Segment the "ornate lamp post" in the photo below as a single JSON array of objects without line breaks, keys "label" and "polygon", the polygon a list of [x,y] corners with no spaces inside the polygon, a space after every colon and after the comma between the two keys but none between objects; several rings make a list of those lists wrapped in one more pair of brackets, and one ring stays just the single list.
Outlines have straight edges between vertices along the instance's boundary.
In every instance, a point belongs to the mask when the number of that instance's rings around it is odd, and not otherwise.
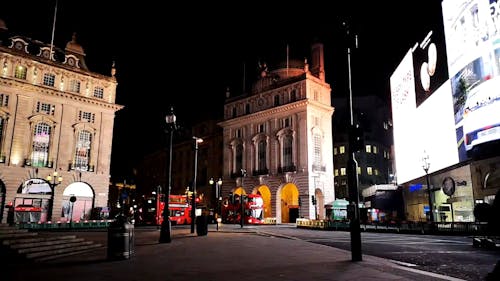
[{"label": "ornate lamp post", "polygon": [[63,179],[62,176],[58,176],[58,173],[59,172],[55,171],[51,174],[53,175],[49,174],[46,178],[47,182],[51,188],[51,197],[49,203],[49,207],[48,212],[47,221],[52,221],[53,205],[53,203],[55,195],[55,187],[61,183]]},{"label": "ornate lamp post", "polygon": [[191,233],[194,233],[195,222],[196,218],[196,190],[197,170],[197,166],[198,148],[198,144],[203,142],[203,140],[204,139],[193,136],[193,138],[195,141],[195,147],[194,168],[193,189],[192,203],[191,216]]},{"label": "ornate lamp post", "polygon": [[176,117],[173,111],[173,107],[171,107],[170,112],[165,118],[167,125],[167,130],[170,132],[169,150],[168,179],[168,186],[164,190],[164,203],[163,218],[162,223],[160,229],[160,234],[159,243],[171,243],[171,223],[169,217],[170,213],[169,208],[169,199],[171,188],[172,152],[173,132],[177,129],[176,122]]},{"label": "ornate lamp post", "polygon": [[424,155],[422,159],[422,167],[425,172],[426,176],[427,191],[428,195],[429,213],[429,221],[431,224],[431,231],[433,228],[434,220],[433,207],[432,202],[431,191],[430,180],[428,172],[430,167],[429,156],[424,150]]},{"label": "ornate lamp post", "polygon": [[222,200],[221,192],[222,180],[223,179],[219,178],[218,181],[214,181],[214,180],[212,177],[209,181],[210,186],[211,185],[215,184],[215,195],[216,205],[215,209],[216,217],[216,228],[218,232],[218,226],[221,209],[220,205]]}]

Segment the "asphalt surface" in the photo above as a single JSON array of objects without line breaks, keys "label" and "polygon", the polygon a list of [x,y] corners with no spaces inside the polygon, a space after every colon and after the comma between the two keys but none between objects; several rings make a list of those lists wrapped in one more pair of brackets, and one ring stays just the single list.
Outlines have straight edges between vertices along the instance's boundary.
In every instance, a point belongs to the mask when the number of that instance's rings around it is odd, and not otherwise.
[{"label": "asphalt surface", "polygon": [[63,280],[67,281],[90,280],[95,281],[104,280],[109,281],[118,280],[123,281],[134,280],[177,280],[181,281],[214,280],[220,281],[231,280],[295,280],[299,281],[314,280],[462,280],[450,277],[404,267],[385,259],[364,255],[362,261],[351,261],[351,252],[282,235],[269,228],[251,228],[246,226],[242,229],[239,225],[222,225],[217,232],[214,225],[210,225],[208,234],[199,236],[195,233],[191,233],[189,228],[174,227],[172,231],[172,243],[159,243],[159,230],[155,228],[135,228],[131,234],[133,244],[124,247],[132,256],[124,259],[111,259],[108,255],[107,231],[84,231],[74,232],[77,236],[100,243],[104,246],[88,253],[41,263],[18,263],[6,261],[7,266],[2,280],[49,280],[54,281]]}]

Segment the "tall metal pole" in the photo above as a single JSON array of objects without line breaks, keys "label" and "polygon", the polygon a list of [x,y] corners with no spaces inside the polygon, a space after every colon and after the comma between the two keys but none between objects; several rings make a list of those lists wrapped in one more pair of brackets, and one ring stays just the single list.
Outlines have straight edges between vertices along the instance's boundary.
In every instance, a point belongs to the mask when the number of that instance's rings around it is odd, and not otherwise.
[{"label": "tall metal pole", "polygon": [[192,203],[191,216],[191,233],[194,233],[195,228],[196,212],[196,191],[197,171],[197,165],[198,147],[198,143],[204,141],[200,138],[199,138],[192,136],[195,141],[195,149],[194,164],[194,168],[193,189]]},{"label": "tall metal pole", "polygon": [[362,261],[361,242],[360,220],[359,207],[359,196],[358,185],[357,162],[355,158],[354,137],[353,139],[354,129],[353,105],[352,98],[352,87],[351,64],[351,54],[349,26],[346,26],[348,45],[347,49],[348,69],[349,104],[350,118],[349,145],[349,155],[347,167],[349,194],[350,226],[351,250],[352,261]]},{"label": "tall metal pole", "polygon": [[171,223],[169,218],[170,214],[169,205],[169,198],[171,190],[171,182],[172,160],[172,149],[173,135],[175,128],[176,130],[175,124],[176,118],[173,112],[173,108],[171,108],[170,114],[166,116],[166,121],[170,131],[169,152],[168,178],[168,185],[164,192],[164,200],[163,219],[160,230],[160,234],[159,243],[171,243]]}]

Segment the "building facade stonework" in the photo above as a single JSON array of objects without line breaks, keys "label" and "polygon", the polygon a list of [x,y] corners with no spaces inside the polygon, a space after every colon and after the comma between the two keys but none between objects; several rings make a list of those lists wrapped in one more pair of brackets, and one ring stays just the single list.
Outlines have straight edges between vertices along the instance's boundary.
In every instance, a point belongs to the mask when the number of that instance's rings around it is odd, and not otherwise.
[{"label": "building facade stonework", "polygon": [[[264,218],[273,217],[279,223],[294,222],[298,217],[313,218],[325,218],[326,212],[325,205],[335,200],[333,181],[332,117],[334,109],[331,105],[331,87],[325,80],[323,52],[323,44],[317,43],[312,45],[311,55],[313,59],[310,66],[307,61],[290,61],[284,66],[269,71],[266,64],[262,65],[259,79],[254,83],[251,91],[240,96],[228,97],[224,107],[224,120],[218,124],[223,128],[223,178],[222,195],[237,194],[261,194],[264,201]],[[313,205],[312,196],[317,204]]]},{"label": "building facade stonework", "polygon": [[[85,63],[85,53],[74,37],[66,46],[65,50],[29,38],[8,35],[5,26],[0,27],[0,194],[0,222],[6,222],[9,218],[17,223],[78,220],[90,219],[92,210],[96,207],[106,207],[108,203],[108,196],[112,142],[115,112],[121,109],[121,105],[115,104],[117,82],[113,66],[111,77],[89,71]],[[76,197],[76,202],[69,202],[72,196]]]}]

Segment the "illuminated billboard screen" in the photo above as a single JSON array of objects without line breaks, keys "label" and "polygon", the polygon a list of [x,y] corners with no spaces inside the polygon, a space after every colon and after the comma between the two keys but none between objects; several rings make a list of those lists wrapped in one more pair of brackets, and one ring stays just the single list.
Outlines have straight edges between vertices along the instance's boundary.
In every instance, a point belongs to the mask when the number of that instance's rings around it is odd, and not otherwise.
[{"label": "illuminated billboard screen", "polygon": [[465,155],[472,155],[472,152],[483,144],[500,139],[500,70],[499,66],[500,52],[500,11],[499,2],[492,0],[469,0],[465,1],[447,0],[442,2],[444,26],[447,48],[449,75],[451,80],[454,105],[454,110],[457,133],[461,136],[460,143],[465,151]]},{"label": "illuminated billboard screen", "polygon": [[[500,139],[500,5],[495,0],[443,0],[442,5],[444,34],[441,41],[439,36],[443,31],[434,27],[421,42],[417,42],[407,53],[390,78],[396,172],[398,183],[405,183],[425,174],[422,164],[422,158],[427,155],[430,163],[430,173],[467,160],[483,145]],[[441,55],[444,47],[445,53]],[[446,75],[442,74],[445,69]]]}]

